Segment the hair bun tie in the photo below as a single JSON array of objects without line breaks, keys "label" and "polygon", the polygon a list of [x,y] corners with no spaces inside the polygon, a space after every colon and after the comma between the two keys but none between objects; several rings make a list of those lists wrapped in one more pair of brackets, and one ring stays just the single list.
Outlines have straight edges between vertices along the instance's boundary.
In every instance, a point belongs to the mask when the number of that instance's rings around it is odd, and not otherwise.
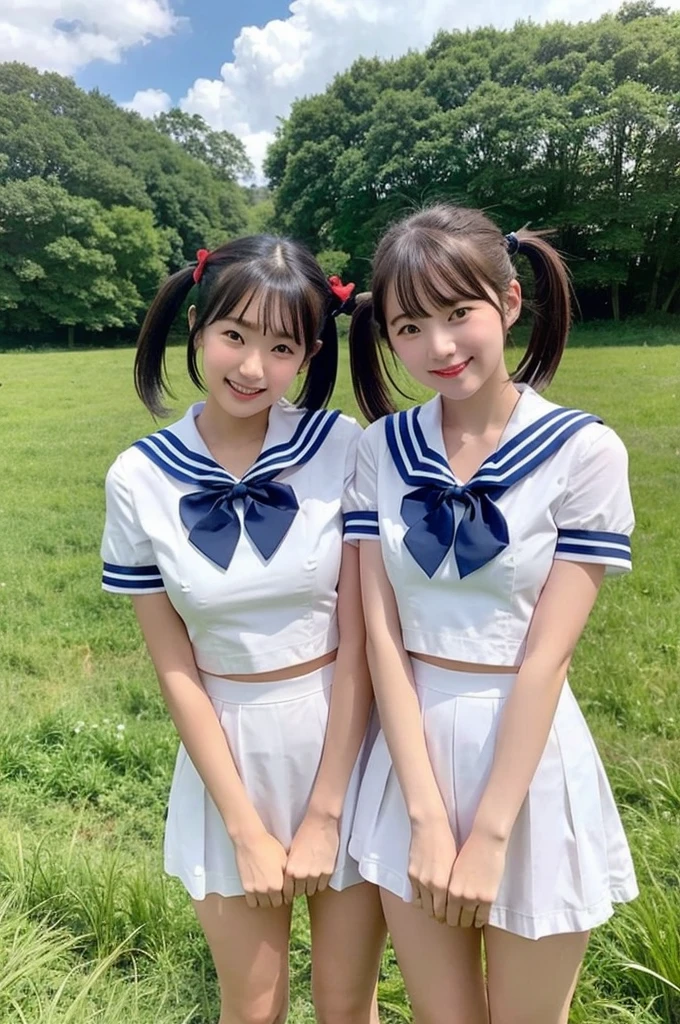
[{"label": "hair bun tie", "polygon": [[353,298],[356,287],[354,283],[343,284],[341,278],[337,275],[331,275],[328,279],[328,283],[335,300],[331,305],[329,312],[331,316],[336,317],[342,313],[351,313],[355,305]]},{"label": "hair bun tie", "polygon": [[205,249],[199,249],[196,254],[197,261],[197,265],[193,273],[193,280],[197,285],[199,283],[203,275],[207,261],[211,254],[209,250]]},{"label": "hair bun tie", "polygon": [[514,232],[510,232],[504,236],[507,250],[509,256],[512,257],[519,252],[521,243],[516,233]]}]

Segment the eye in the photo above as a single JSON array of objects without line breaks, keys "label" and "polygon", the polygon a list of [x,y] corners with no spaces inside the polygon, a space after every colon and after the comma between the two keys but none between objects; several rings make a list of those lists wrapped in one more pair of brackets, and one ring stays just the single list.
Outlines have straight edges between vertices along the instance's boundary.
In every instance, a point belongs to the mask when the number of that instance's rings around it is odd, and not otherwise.
[{"label": "eye", "polygon": [[416,325],[412,324],[406,324],[401,327],[397,333],[397,336],[414,336],[420,333],[419,329]]},{"label": "eye", "polygon": [[281,354],[288,354],[293,355],[293,351],[287,344],[283,343],[283,342],[274,347],[272,351]]},{"label": "eye", "polygon": [[229,340],[238,343],[243,343],[243,338],[237,331],[232,329],[229,329],[223,332],[223,336]]},{"label": "eye", "polygon": [[470,311],[470,307],[457,307],[452,314],[450,319],[454,319],[463,320],[467,315]]}]

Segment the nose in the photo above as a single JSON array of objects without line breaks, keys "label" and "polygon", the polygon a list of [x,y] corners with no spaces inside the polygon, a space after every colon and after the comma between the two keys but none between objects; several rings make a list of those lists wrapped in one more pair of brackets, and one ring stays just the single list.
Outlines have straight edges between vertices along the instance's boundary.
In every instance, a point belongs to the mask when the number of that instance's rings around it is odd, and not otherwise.
[{"label": "nose", "polygon": [[239,372],[243,378],[253,381],[260,381],[263,377],[263,363],[261,354],[257,349],[253,348],[245,352],[239,367]]},{"label": "nose", "polygon": [[451,331],[443,326],[433,325],[430,335],[429,344],[430,356],[434,362],[444,361],[454,355],[456,351],[456,344]]}]

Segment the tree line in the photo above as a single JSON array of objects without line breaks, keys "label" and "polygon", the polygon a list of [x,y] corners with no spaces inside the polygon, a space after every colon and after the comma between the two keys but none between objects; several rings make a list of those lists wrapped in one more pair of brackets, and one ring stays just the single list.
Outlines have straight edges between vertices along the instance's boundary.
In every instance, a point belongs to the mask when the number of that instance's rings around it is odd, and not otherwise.
[{"label": "tree line", "polygon": [[192,259],[199,247],[216,245],[248,230],[250,191],[238,184],[238,178],[252,171],[242,143],[227,132],[213,132],[200,117],[174,110],[151,122],[118,107],[113,100],[96,92],[85,93],[67,78],[14,63],[0,64],[0,335],[44,338],[56,329],[67,329],[72,343],[76,327],[85,332],[134,326],[164,275]]},{"label": "tree line", "polygon": [[70,341],[94,331],[133,331],[162,276],[194,258],[195,250],[250,231],[273,229],[307,241],[328,272],[347,273],[362,287],[367,283],[375,241],[391,221],[423,203],[445,199],[486,209],[506,232],[524,225],[554,229],[554,241],[568,257],[582,314],[592,318],[680,312],[680,15],[655,6],[653,0],[632,0],[612,15],[581,24],[518,22],[513,29],[440,32],[427,49],[393,60],[361,59],[334,80],[323,94],[298,100],[279,127],[265,163],[269,189],[241,185],[252,171],[242,143],[228,132],[215,132],[199,117],[175,109],[148,122],[96,91],[85,93],[69,79],[19,64],[0,64],[0,342],[13,335],[43,341],[68,332]]},{"label": "tree line", "polygon": [[586,316],[612,316],[680,311],[680,15],[655,7],[651,0],[638,0],[596,21],[577,24],[518,22],[510,32],[487,28],[474,31],[439,33],[425,52],[413,52],[397,60],[359,60],[319,95],[297,101],[269,151],[265,168],[274,189],[275,225],[344,262],[350,274],[363,284],[376,238],[393,219],[422,203],[443,199],[486,209],[506,232],[524,225],[555,229],[555,243],[568,255],[580,304]]}]

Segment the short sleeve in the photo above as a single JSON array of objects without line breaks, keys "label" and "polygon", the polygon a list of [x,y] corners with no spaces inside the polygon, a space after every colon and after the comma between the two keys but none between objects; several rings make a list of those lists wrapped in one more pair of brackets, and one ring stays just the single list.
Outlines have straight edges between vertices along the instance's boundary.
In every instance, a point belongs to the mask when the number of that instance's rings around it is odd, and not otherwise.
[{"label": "short sleeve", "polygon": [[377,423],[364,431],[359,440],[356,450],[356,458],[351,476],[347,483],[343,502],[344,536],[345,541],[355,543],[362,540],[379,538],[379,525],[377,506],[377,462],[374,445]]},{"label": "short sleeve", "polygon": [[555,559],[604,564],[608,573],[624,573],[632,569],[630,537],[634,527],[634,515],[628,480],[628,458],[626,448],[615,433],[607,428],[598,427],[600,434],[589,446],[576,453],[570,469],[565,495],[555,515],[558,534]]},{"label": "short sleeve", "polygon": [[106,520],[101,546],[101,555],[103,562],[102,588],[109,593],[134,595],[160,593],[165,590],[160,571],[154,562],[152,543],[141,528],[123,466],[123,457],[119,456],[106,476]]}]

